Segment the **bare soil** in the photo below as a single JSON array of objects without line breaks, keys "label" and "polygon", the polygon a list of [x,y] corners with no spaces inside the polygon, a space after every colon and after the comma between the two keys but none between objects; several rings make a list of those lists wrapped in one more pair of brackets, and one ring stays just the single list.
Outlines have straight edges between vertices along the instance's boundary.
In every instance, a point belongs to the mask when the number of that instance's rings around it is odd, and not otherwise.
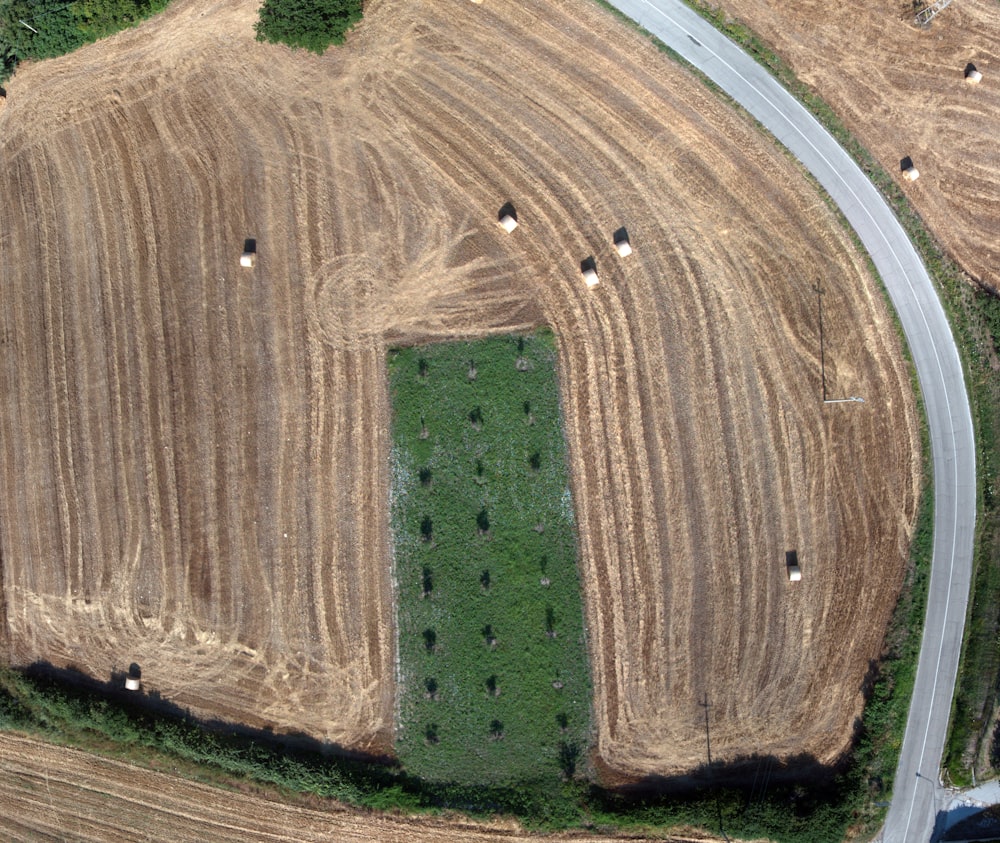
[{"label": "bare soil", "polygon": [[[177,0],[162,16],[73,55],[19,69],[0,120],[0,338],[0,538],[9,661],[74,666],[101,679],[137,661],[146,688],[204,715],[305,734],[364,751],[391,747],[394,691],[394,619],[388,523],[389,409],[384,361],[387,346],[551,324],[556,334],[594,681],[595,753],[612,777],[679,774],[705,762],[704,699],[710,702],[713,759],[806,754],[827,763],[845,751],[902,577],[919,488],[917,423],[907,369],[887,306],[863,259],[809,180],[748,121],[602,9],[587,3],[374,0],[347,45],[318,57],[252,41],[257,2]],[[822,404],[817,284],[821,286],[828,395],[865,397],[865,403]],[[496,223],[498,208],[512,200],[522,225],[509,236]],[[610,240],[625,225],[636,253],[620,260]],[[237,266],[245,237],[258,239],[257,267]],[[602,284],[587,291],[579,264],[593,255]],[[794,548],[804,580],[790,586],[783,563]]]},{"label": "bare soil", "polygon": [[[713,0],[713,4],[744,22],[773,45],[802,79],[813,86],[859,139],[899,181],[904,192],[946,250],[974,279],[1000,292],[1000,148],[996,140],[1000,99],[1000,5],[994,0],[964,0],[950,4],[926,29],[914,25],[914,3],[897,0],[867,0],[863,3],[830,3],[817,0]],[[921,174],[916,183],[902,179],[900,163],[908,155]],[[970,62],[984,74],[980,85],[966,85],[963,72]],[[921,1],[915,8],[931,5]]]}]

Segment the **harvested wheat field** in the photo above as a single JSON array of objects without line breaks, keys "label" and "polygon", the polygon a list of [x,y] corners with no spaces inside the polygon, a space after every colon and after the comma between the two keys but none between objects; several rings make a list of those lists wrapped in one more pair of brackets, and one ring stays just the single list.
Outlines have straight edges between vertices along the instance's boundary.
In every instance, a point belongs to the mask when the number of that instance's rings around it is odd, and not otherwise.
[{"label": "harvested wheat field", "polygon": [[[602,9],[588,3],[372,2],[349,43],[319,58],[253,42],[256,2],[175,2],[162,17],[71,56],[19,69],[0,120],[0,289],[2,293],[0,536],[9,661],[73,666],[100,679],[136,661],[147,689],[203,715],[315,736],[355,750],[389,751],[393,734],[394,619],[388,523],[388,406],[385,359],[388,346],[551,325],[556,334],[594,687],[594,754],[610,780],[682,773],[705,761],[704,697],[710,700],[713,759],[806,754],[828,763],[848,747],[870,658],[877,656],[903,571],[919,488],[915,403],[893,323],[866,263],[809,182],[753,125]],[[821,285],[828,395],[865,397],[865,403],[822,404],[817,284]],[[513,200],[521,227],[508,235],[496,223],[499,206]],[[627,226],[635,253],[619,259],[610,240],[618,226]],[[579,264],[594,255],[602,283],[588,291]],[[257,267],[237,265],[245,237],[257,238]],[[797,550],[804,580],[787,583],[786,551]]]},{"label": "harvested wheat field", "polygon": [[[1000,112],[1000,6],[993,0],[965,0],[951,4],[924,29],[914,25],[914,4],[897,0],[878,0],[857,4],[833,4],[810,0],[712,0],[714,4],[742,20],[774,46],[802,79],[812,85],[858,138],[898,180],[905,194],[949,254],[977,281],[1000,292],[1000,150],[996,142],[997,116]],[[910,155],[921,176],[912,183],[901,177],[900,161]],[[967,85],[963,73],[970,62],[984,75],[980,85]]]},{"label": "harvested wheat field", "polygon": [[[62,843],[135,839],[168,843],[255,843],[267,841],[360,843],[375,840],[385,843],[507,843],[581,840],[590,843],[608,843],[612,838],[566,835],[530,836],[511,823],[476,823],[436,816],[406,818],[387,814],[357,813],[328,807],[324,810],[279,803],[253,794],[233,792],[76,751],[14,736],[0,736],[0,799],[7,809],[0,813],[0,833],[6,842],[56,840]],[[663,843],[693,843],[710,838],[697,834],[655,838]]]}]

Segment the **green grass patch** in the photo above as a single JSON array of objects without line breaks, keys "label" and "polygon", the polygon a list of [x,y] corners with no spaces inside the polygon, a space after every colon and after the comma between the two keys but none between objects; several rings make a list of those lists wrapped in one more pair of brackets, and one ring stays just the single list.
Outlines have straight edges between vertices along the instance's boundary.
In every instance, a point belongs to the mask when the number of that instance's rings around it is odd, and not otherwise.
[{"label": "green grass patch", "polygon": [[543,333],[394,350],[389,357],[393,418],[392,523],[398,596],[400,683],[398,754],[407,772],[429,781],[497,784],[543,780],[555,785],[582,770],[589,741],[591,695],[565,445],[561,424],[553,336]]}]

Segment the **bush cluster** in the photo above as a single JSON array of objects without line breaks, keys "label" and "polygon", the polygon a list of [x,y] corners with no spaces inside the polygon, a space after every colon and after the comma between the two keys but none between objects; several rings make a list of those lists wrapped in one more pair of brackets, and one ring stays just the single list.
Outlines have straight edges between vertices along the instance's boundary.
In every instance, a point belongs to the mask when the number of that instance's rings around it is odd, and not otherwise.
[{"label": "bush cluster", "polygon": [[257,40],[284,44],[322,54],[328,46],[342,43],[346,34],[362,17],[362,0],[265,0],[260,9],[258,21],[256,25]]}]

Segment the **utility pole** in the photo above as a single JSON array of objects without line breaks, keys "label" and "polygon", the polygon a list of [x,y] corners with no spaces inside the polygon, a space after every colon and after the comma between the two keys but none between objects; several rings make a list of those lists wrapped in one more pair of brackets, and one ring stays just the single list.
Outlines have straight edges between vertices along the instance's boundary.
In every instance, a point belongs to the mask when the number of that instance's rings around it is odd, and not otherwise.
[{"label": "utility pole", "polygon": [[864,403],[864,399],[860,397],[854,396],[843,398],[828,399],[825,378],[825,347],[823,321],[822,298],[825,291],[818,282],[813,288],[816,292],[818,297],[818,310],[821,366],[821,378],[822,400],[824,404],[853,402]]},{"label": "utility pole", "polygon": [[824,291],[821,285],[818,282],[813,289],[817,292],[818,300],[819,334],[820,342],[821,373],[822,399],[824,403],[827,401],[827,396],[825,380],[825,354],[823,324],[822,299]]},{"label": "utility pole", "polygon": [[710,704],[708,699],[707,691],[704,696],[704,702],[699,702],[699,706],[703,707],[704,711],[706,736],[708,766],[711,767],[712,763],[710,737],[709,712]]},{"label": "utility pole", "polygon": [[[708,768],[711,773],[712,761],[711,752],[709,710],[711,706],[706,692],[704,695],[704,701],[697,704],[704,708]],[[730,841],[724,830],[723,820],[720,801],[717,787],[713,787],[715,793],[715,798],[719,827],[719,831],[724,840]],[[715,785],[713,774],[713,786]]]}]

